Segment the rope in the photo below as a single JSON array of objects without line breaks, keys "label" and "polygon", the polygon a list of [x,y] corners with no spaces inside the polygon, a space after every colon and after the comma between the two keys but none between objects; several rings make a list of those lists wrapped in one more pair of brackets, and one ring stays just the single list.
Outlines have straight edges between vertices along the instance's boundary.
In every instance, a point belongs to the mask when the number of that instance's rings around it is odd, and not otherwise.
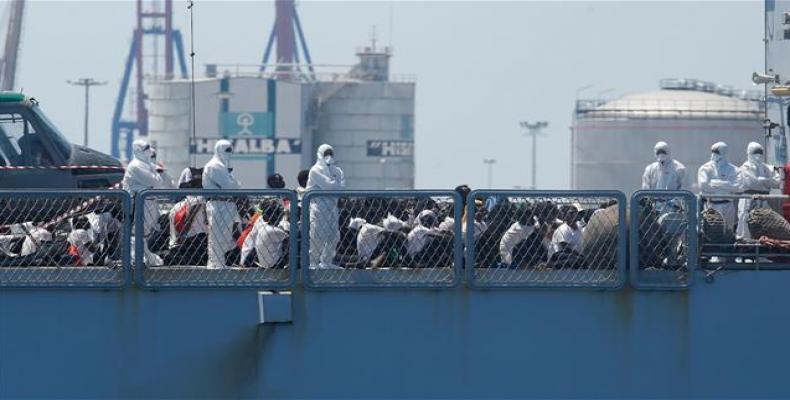
[{"label": "rope", "polygon": [[[92,205],[98,202],[102,197],[101,195],[97,195],[87,200],[75,208],[57,217],[51,222],[44,225],[45,228],[56,225],[69,218],[83,211]],[[123,183],[119,182],[108,189],[111,190],[120,189],[122,184]]]},{"label": "rope", "polygon": [[0,166],[0,170],[69,170],[102,170],[121,171],[125,171],[124,167],[91,165],[92,166],[68,165],[62,166]]}]

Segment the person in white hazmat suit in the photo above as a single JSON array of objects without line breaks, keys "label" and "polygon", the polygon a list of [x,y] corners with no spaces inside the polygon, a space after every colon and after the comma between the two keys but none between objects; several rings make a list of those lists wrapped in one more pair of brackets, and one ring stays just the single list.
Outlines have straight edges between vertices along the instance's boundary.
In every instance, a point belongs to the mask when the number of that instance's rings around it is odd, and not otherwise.
[{"label": "person in white hazmat suit", "polygon": [[[153,161],[154,150],[146,140],[135,140],[132,145],[134,158],[129,163],[126,167],[122,184],[123,189],[129,192],[132,197],[136,196],[140,192],[146,189],[150,189],[165,188],[171,186],[165,180],[161,174],[157,172],[156,167]],[[156,202],[152,201],[147,201],[143,207],[143,210],[135,210],[135,212],[144,212],[144,236],[148,237],[157,225],[159,213]],[[145,256],[146,260],[149,265],[162,265],[161,258],[149,250],[146,243],[145,250]]]},{"label": "person in white hazmat suit", "polygon": [[[311,268],[340,268],[333,264],[336,252],[337,245],[340,239],[339,222],[339,212],[337,206],[337,198],[329,197],[317,197],[310,201],[310,218],[309,251]],[[332,146],[323,143],[318,149],[316,162],[309,172],[307,186],[307,192],[314,190],[342,190],[346,186],[343,171],[335,165],[334,152]]]},{"label": "person in white hazmat suit", "polygon": [[[774,188],[779,188],[781,184],[781,175],[775,171],[773,167],[764,162],[764,151],[763,146],[755,142],[750,142],[747,147],[747,160],[742,164],[738,170],[737,184],[741,191],[746,194],[769,194],[770,190]],[[740,199],[738,205],[738,225],[736,231],[736,237],[740,239],[751,239],[751,235],[748,227],[748,216],[750,211],[758,208],[769,207],[768,202],[764,200]]]},{"label": "person in white hazmat suit", "polygon": [[[210,195],[206,204],[206,210],[209,230],[208,235],[208,268],[226,268],[226,253],[234,248],[235,242],[233,235],[234,223],[240,223],[241,219],[235,204],[222,196],[213,199]],[[233,176],[230,170],[231,163],[230,159],[233,151],[232,144],[227,140],[220,140],[215,144],[214,155],[205,165],[203,171],[203,188],[211,190],[227,190],[238,189],[242,186]]]},{"label": "person in white hazmat suit", "polygon": [[26,222],[18,226],[25,232],[25,238],[19,255],[22,256],[33,254],[37,251],[42,243],[52,241],[52,233],[45,228],[33,225],[31,222]]},{"label": "person in white hazmat suit", "polygon": [[[656,158],[656,162],[649,164],[645,169],[642,180],[642,190],[662,190],[671,191],[682,190],[687,186],[686,177],[686,167],[681,163],[671,157],[671,153],[669,145],[663,141],[658,141],[654,147],[654,153]],[[664,199],[657,199],[655,202],[656,211],[660,214],[659,223],[664,226],[662,222],[666,220],[669,215],[677,211],[677,202],[672,200]],[[669,248],[679,249],[682,245],[683,239],[682,235],[675,235],[672,240]],[[676,262],[678,253],[672,251],[665,261],[672,263]]]},{"label": "person in white hazmat suit", "polygon": [[[711,160],[702,165],[698,171],[698,183],[701,195],[711,195],[732,194],[738,191],[737,179],[738,171],[736,166],[728,162],[727,157],[728,147],[726,143],[722,142],[717,142],[711,146]],[[713,209],[722,215],[725,222],[730,228],[734,228],[736,220],[736,209],[734,201],[729,199],[703,198],[704,205],[705,209]]]},{"label": "person in white hazmat suit", "polygon": [[645,169],[642,180],[642,190],[680,190],[685,186],[686,172],[686,167],[681,163],[676,160],[672,159],[669,146],[666,142],[661,141],[655,144],[654,151],[657,161],[648,165]]},{"label": "person in white hazmat suit", "polygon": [[653,149],[656,156],[656,161],[645,168],[645,172],[642,176],[642,190],[680,190],[685,186],[686,180],[686,167],[677,160],[673,160],[669,149],[669,145],[665,142],[658,142]]}]

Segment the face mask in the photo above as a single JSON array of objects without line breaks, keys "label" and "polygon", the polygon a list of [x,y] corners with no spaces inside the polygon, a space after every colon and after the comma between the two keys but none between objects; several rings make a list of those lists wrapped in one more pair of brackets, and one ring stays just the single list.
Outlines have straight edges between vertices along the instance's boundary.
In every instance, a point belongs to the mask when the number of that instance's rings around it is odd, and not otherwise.
[{"label": "face mask", "polygon": [[712,153],[711,156],[711,161],[715,162],[713,163],[718,163],[722,160],[722,156],[720,154]]},{"label": "face mask", "polygon": [[231,162],[232,148],[228,148],[219,152],[218,155],[220,160],[224,163],[227,168],[231,168]]},{"label": "face mask", "polygon": [[664,163],[668,160],[668,155],[666,154],[658,154],[656,157],[656,158],[658,162],[663,164]]},{"label": "face mask", "polygon": [[324,162],[328,165],[333,165],[334,163],[334,159],[332,155],[329,155],[324,157]]},{"label": "face mask", "polygon": [[763,159],[763,155],[761,154],[753,154],[749,156],[750,161],[754,163],[762,163]]},{"label": "face mask", "polygon": [[142,150],[141,152],[145,160],[146,156],[149,159],[153,158],[152,157],[153,151],[149,144],[147,145],[140,150]]}]

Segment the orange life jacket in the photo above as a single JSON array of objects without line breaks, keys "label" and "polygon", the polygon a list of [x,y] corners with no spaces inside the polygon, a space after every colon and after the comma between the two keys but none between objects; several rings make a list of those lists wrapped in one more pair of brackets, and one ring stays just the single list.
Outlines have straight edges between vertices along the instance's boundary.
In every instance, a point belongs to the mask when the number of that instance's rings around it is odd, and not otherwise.
[{"label": "orange life jacket", "polygon": [[70,243],[68,250],[68,254],[73,257],[74,263],[74,264],[78,266],[81,265],[81,259],[80,254],[77,247],[75,245],[71,244]]},{"label": "orange life jacket", "polygon": [[246,239],[250,233],[258,219],[260,218],[261,214],[259,213],[255,213],[247,227],[241,233],[236,242],[237,248],[241,249]]}]

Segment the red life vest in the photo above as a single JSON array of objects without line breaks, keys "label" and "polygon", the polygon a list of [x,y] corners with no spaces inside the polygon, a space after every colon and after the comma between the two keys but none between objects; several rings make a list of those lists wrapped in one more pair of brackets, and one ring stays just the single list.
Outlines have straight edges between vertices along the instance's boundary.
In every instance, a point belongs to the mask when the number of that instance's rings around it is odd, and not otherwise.
[{"label": "red life vest", "polygon": [[258,219],[259,219],[261,215],[260,213],[256,213],[251,219],[248,225],[243,231],[238,238],[236,244],[237,248],[242,249],[244,242],[250,233]]},{"label": "red life vest", "polygon": [[182,206],[176,213],[174,217],[175,229],[177,233],[182,233],[185,231],[188,214],[190,207],[188,203]]},{"label": "red life vest", "polygon": [[73,258],[74,262],[75,265],[80,266],[81,264],[81,259],[80,254],[77,247],[75,246],[76,245],[70,244],[68,250],[68,254]]}]

